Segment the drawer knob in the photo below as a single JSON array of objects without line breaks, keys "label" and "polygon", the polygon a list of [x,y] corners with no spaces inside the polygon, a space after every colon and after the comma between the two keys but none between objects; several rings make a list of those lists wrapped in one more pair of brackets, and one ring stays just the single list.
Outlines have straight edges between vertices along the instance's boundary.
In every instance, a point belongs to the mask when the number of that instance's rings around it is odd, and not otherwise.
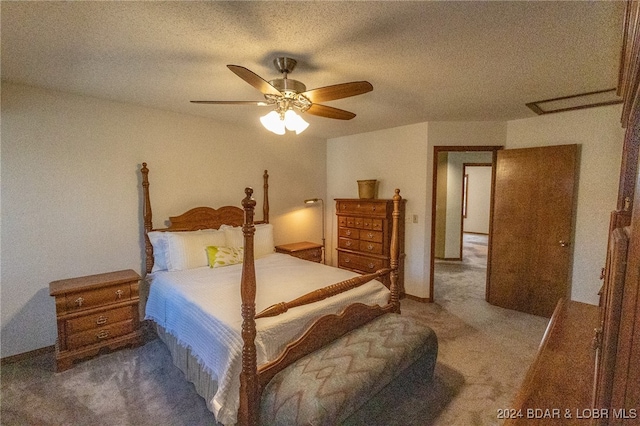
[{"label": "drawer knob", "polygon": [[84,298],[80,297],[75,300],[75,304],[79,307],[81,307],[84,302]]},{"label": "drawer knob", "polygon": [[351,236],[352,232],[351,230],[347,230],[346,233],[347,236]]},{"label": "drawer knob", "polygon": [[116,296],[117,299],[121,299],[124,293],[123,291],[119,289],[115,292]]},{"label": "drawer knob", "polygon": [[109,331],[107,330],[102,330],[96,335],[97,339],[104,339],[108,337],[109,337]]},{"label": "drawer knob", "polygon": [[350,247],[352,244],[352,242],[350,241],[348,241],[344,244],[348,247]]},{"label": "drawer knob", "polygon": [[350,263],[350,259],[349,258],[345,258],[344,262],[346,263]]},{"label": "drawer knob", "polygon": [[100,315],[100,317],[96,320],[96,324],[98,325],[102,325],[106,323],[108,320],[108,318],[102,315]]},{"label": "drawer knob", "polygon": [[367,234],[368,238],[373,238],[374,234],[370,232]]},{"label": "drawer knob", "polygon": [[375,266],[373,263],[369,263],[368,265],[369,269],[374,269],[374,265]]},{"label": "drawer knob", "polygon": [[373,250],[373,246],[372,244],[368,244],[367,248],[370,252],[371,251]]}]

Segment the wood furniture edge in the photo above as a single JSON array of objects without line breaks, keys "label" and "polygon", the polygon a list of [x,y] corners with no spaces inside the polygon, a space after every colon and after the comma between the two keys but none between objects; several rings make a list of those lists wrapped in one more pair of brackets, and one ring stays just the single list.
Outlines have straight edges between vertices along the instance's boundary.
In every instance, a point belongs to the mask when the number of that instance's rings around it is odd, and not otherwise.
[{"label": "wood furniture edge", "polygon": [[[591,409],[593,382],[593,363],[595,355],[592,345],[593,330],[598,324],[598,306],[575,301],[560,299],[548,324],[534,360],[528,370],[512,405],[510,413],[504,413],[506,417],[505,426],[525,424],[534,419],[535,414],[528,410],[542,409],[559,410],[557,421],[549,418],[549,424],[562,424],[576,420],[576,410]],[[576,386],[572,395],[561,394],[559,389],[558,394],[551,395],[545,394],[545,388],[552,384]],[[581,377],[590,382],[591,386],[581,387],[567,377]],[[586,357],[584,351],[591,355],[591,363],[576,363],[575,354]],[[571,420],[566,419],[566,410],[570,410]],[[545,362],[552,358],[557,362],[550,365]],[[575,401],[565,402],[568,396],[572,397]]]}]

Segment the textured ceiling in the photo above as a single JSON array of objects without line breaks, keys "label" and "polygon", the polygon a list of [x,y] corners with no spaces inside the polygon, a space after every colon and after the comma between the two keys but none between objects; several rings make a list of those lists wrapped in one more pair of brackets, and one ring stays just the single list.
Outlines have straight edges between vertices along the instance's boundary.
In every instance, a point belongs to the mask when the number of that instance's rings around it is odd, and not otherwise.
[{"label": "textured ceiling", "polygon": [[259,126],[258,118],[269,110],[261,106],[191,105],[191,99],[228,100],[262,100],[261,94],[226,68],[226,63],[245,66],[267,80],[280,77],[271,63],[276,56],[291,56],[299,61],[290,77],[303,82],[308,89],[357,80],[368,80],[375,89],[370,93],[324,104],[356,113],[354,120],[344,121],[304,115],[311,125],[305,134],[329,138],[428,121],[453,120],[508,120],[534,116],[524,103],[616,87],[624,2],[590,1],[475,1],[471,2],[433,1],[282,2],[268,1],[218,2],[62,2],[2,1],[1,6],[1,71],[3,80],[207,117],[248,127]]}]

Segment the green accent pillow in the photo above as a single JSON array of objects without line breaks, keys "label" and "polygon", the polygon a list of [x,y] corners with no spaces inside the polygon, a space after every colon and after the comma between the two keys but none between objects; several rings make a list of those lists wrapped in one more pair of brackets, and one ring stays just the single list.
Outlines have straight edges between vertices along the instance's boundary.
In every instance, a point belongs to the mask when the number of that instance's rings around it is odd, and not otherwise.
[{"label": "green accent pillow", "polygon": [[208,263],[211,268],[221,267],[241,263],[243,262],[243,247],[231,247],[211,246],[206,247]]}]

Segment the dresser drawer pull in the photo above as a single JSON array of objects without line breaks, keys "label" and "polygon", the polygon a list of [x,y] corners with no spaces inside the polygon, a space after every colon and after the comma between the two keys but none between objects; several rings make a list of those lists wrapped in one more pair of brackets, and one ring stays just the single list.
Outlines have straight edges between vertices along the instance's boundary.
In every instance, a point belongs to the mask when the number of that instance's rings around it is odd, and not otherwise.
[{"label": "dresser drawer pull", "polygon": [[81,307],[84,302],[84,298],[80,297],[75,300],[75,304],[79,307]]},{"label": "dresser drawer pull", "polygon": [[350,263],[350,259],[349,258],[345,258],[344,261],[346,263]]},{"label": "dresser drawer pull", "polygon": [[97,326],[98,325],[102,325],[106,323],[107,323],[108,319],[107,317],[101,315],[96,321]]},{"label": "dresser drawer pull", "polygon": [[374,234],[370,232],[367,234],[368,238],[373,238]]},{"label": "dresser drawer pull", "polygon": [[369,263],[368,265],[369,269],[374,269],[375,265],[373,263]]},{"label": "dresser drawer pull", "polygon": [[376,206],[372,206],[371,210],[375,212],[376,210]]},{"label": "dresser drawer pull", "polygon": [[116,296],[117,299],[121,299],[124,293],[122,290],[118,290],[115,292]]},{"label": "dresser drawer pull", "polygon": [[371,251],[375,248],[373,246],[372,244],[368,244],[367,247],[368,250]]},{"label": "dresser drawer pull", "polygon": [[109,331],[107,330],[102,330],[96,335],[97,339],[104,339],[108,337],[109,337]]},{"label": "dresser drawer pull", "polygon": [[346,233],[347,236],[351,236],[352,232],[351,230],[347,230]]},{"label": "dresser drawer pull", "polygon": [[355,223],[357,227],[360,227],[361,226],[361,222],[357,221]]},{"label": "dresser drawer pull", "polygon": [[348,248],[349,247],[352,245],[352,242],[350,241],[346,241],[345,244]]}]

